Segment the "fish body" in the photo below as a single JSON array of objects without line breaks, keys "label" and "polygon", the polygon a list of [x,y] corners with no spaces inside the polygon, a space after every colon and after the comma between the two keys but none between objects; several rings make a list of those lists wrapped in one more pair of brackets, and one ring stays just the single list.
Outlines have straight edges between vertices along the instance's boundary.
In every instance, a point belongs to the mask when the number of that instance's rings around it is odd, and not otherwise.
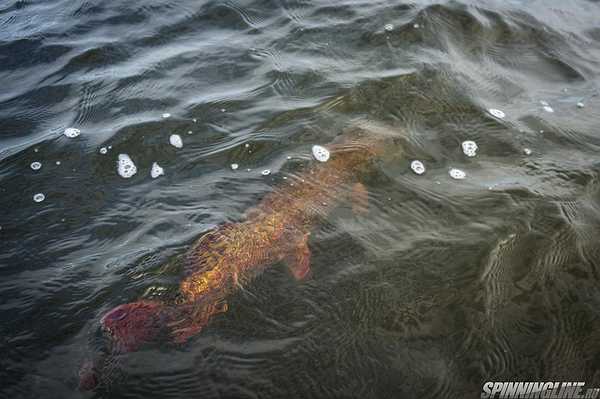
[{"label": "fish body", "polygon": [[[365,208],[368,193],[359,180],[374,158],[384,150],[387,140],[364,137],[360,131],[358,135],[343,136],[328,147],[332,157],[326,162],[313,162],[305,171],[289,177],[285,182],[263,198],[257,206],[249,210],[244,221],[222,225],[200,237],[184,254],[184,276],[180,284],[176,300],[170,302],[143,300],[117,306],[101,318],[102,329],[110,336],[114,353],[123,353],[137,350],[146,343],[154,342],[160,337],[166,337],[176,343],[183,343],[203,329],[213,316],[228,310],[227,300],[238,290],[249,283],[269,266],[282,262],[286,264],[295,278],[301,280],[310,274],[310,252],[308,240],[311,229],[335,207],[346,198],[355,198],[353,209]],[[91,380],[87,374],[84,379]]]},{"label": "fish body", "polygon": [[344,199],[356,196],[358,202],[365,203],[366,188],[358,181],[361,171],[368,167],[375,154],[373,148],[351,142],[342,142],[331,146],[331,159],[324,163],[315,163],[302,173],[297,175],[264,197],[258,205],[248,211],[246,221],[223,225],[204,235],[192,245],[185,256],[185,276],[180,285],[178,306],[187,306],[195,310],[178,324],[174,322],[171,334],[175,342],[184,342],[202,329],[213,315],[227,310],[227,298],[240,288],[246,285],[268,267],[283,261],[296,279],[302,280],[310,274],[310,250],[308,244],[309,235],[315,224]]}]

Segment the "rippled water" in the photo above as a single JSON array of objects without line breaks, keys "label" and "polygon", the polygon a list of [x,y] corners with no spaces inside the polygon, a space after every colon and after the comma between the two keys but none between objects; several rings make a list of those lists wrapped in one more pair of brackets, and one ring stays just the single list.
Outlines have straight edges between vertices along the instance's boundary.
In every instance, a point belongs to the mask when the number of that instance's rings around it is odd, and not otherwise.
[{"label": "rippled water", "polygon": [[[122,1],[98,2],[35,0],[0,3],[0,319],[0,392],[7,397],[103,397],[302,398],[479,397],[483,381],[568,380],[600,385],[600,252],[599,127],[600,7],[596,1],[337,1]],[[113,306],[143,297],[155,297],[177,285],[179,272],[169,266],[198,235],[217,225],[241,220],[244,211],[309,162],[313,144],[325,145],[350,126],[365,120],[407,133],[405,145],[390,149],[394,156],[379,159],[366,181],[370,198],[368,215],[354,215],[345,202],[311,233],[312,278],[296,283],[283,266],[275,265],[231,299],[229,311],[214,318],[207,328],[183,346],[158,345],[126,356],[112,384],[91,394],[77,391],[77,368],[97,342],[99,318]],[[138,171],[127,180],[117,174],[118,154],[128,154]],[[466,157],[460,144],[470,139],[478,145],[476,156]],[[419,176],[409,168],[413,159],[422,161],[427,171]],[[448,175],[451,167],[464,171],[465,179],[455,180]],[[165,173],[154,179],[149,175],[155,161]],[[66,128],[81,129],[78,138],[63,135]],[[181,137],[181,149],[169,144],[173,134]],[[504,111],[504,119],[490,115],[489,108]]]}]

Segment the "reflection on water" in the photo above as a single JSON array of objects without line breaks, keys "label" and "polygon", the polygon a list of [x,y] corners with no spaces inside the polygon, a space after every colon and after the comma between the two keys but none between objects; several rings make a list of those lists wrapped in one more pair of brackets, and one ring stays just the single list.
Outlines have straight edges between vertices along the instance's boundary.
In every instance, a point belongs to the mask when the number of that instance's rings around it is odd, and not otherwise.
[{"label": "reflection on water", "polygon": [[[0,75],[4,86],[0,96],[0,274],[0,350],[0,393],[10,397],[79,397],[76,371],[84,358],[104,344],[98,321],[111,307],[140,298],[157,299],[177,288],[181,274],[180,256],[196,237],[218,225],[244,220],[244,213],[268,194],[297,177],[312,162],[313,145],[326,146],[349,127],[367,122],[406,132],[404,140],[388,147],[361,178],[368,190],[367,215],[356,214],[345,200],[313,229],[310,239],[312,277],[297,283],[285,268],[277,264],[232,297],[227,312],[215,317],[203,331],[184,345],[159,344],[121,358],[109,384],[95,392],[96,397],[448,397],[478,397],[484,381],[582,381],[600,386],[599,270],[600,194],[598,185],[600,27],[598,2],[528,1],[373,2],[239,1],[114,1],[104,3],[18,0],[0,5]],[[411,171],[412,161],[421,161],[425,173]],[[464,179],[453,179],[451,170],[463,171]]]}]

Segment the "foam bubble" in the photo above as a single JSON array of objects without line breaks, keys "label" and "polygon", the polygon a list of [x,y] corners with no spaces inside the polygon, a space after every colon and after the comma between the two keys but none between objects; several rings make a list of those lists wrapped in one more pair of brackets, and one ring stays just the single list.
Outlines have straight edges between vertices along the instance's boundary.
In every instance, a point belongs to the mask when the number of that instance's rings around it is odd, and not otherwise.
[{"label": "foam bubble", "polygon": [[56,165],[61,165],[61,161],[56,161],[56,163],[55,161]]},{"label": "foam bubble", "polygon": [[32,162],[30,166],[32,170],[36,171],[40,169],[41,169],[42,165],[41,163],[36,161],[37,162]]},{"label": "foam bubble", "polygon": [[421,161],[417,160],[413,160],[415,161],[412,161],[410,166],[414,173],[421,175],[424,173],[425,173],[426,169],[424,165]]},{"label": "foam bubble", "polygon": [[108,150],[106,147],[103,147],[99,149],[99,153],[105,155],[103,154],[107,154]]},{"label": "foam bubble", "polygon": [[472,157],[476,156],[476,151],[477,153],[478,148],[477,144],[473,141],[469,140],[462,142],[462,149],[465,155],[469,156],[467,157]]},{"label": "foam bubble", "polygon": [[384,27],[385,31],[389,32],[393,31],[394,27],[394,25],[392,24],[386,24]]},{"label": "foam bubble", "polygon": [[37,203],[43,202],[45,199],[45,195],[42,193],[38,193],[33,196],[33,201]]},{"label": "foam bubble", "polygon": [[154,162],[152,165],[150,173],[152,179],[153,178],[154,179],[160,176],[164,175],[164,170],[163,168],[159,166],[157,162]]},{"label": "foam bubble", "polygon": [[263,176],[267,176],[271,174],[271,171],[268,169],[266,169],[261,172],[261,173]]},{"label": "foam bubble", "polygon": [[454,179],[460,180],[465,178],[466,177],[466,173],[459,169],[453,168],[449,171],[449,175]]},{"label": "foam bubble", "polygon": [[525,155],[530,155],[532,154],[532,150],[528,148],[524,148],[523,151]]},{"label": "foam bubble", "polygon": [[117,170],[119,175],[124,178],[130,178],[137,173],[137,168],[131,159],[127,154],[118,154]]},{"label": "foam bubble", "polygon": [[75,128],[68,128],[64,130],[64,135],[69,138],[75,138],[79,136],[81,132],[79,129]]},{"label": "foam bubble", "polygon": [[586,105],[582,102],[578,102],[577,105],[578,108],[584,108],[585,106]]},{"label": "foam bubble", "polygon": [[544,105],[546,106],[543,106],[543,108],[546,112],[550,113],[554,113],[554,112],[553,108],[548,105]]},{"label": "foam bubble", "polygon": [[237,170],[239,167],[240,166],[236,163],[232,163],[230,166],[232,170]]},{"label": "foam bubble", "polygon": [[182,137],[176,134],[174,134],[169,137],[169,141],[171,145],[177,148],[181,148],[183,147],[183,143],[181,138]]},{"label": "foam bubble", "polygon": [[164,113],[161,115],[163,116],[161,117],[166,119],[171,117],[171,114],[169,113]]},{"label": "foam bubble", "polygon": [[312,153],[315,159],[320,162],[326,162],[328,161],[330,157],[330,153],[326,148],[319,145],[314,145],[312,148]]},{"label": "foam bubble", "polygon": [[504,112],[498,109],[489,109],[488,112],[493,116],[497,118],[502,119],[506,116]]},{"label": "foam bubble", "polygon": [[419,29],[420,27],[421,26],[417,23],[416,23],[412,26],[416,29]]}]

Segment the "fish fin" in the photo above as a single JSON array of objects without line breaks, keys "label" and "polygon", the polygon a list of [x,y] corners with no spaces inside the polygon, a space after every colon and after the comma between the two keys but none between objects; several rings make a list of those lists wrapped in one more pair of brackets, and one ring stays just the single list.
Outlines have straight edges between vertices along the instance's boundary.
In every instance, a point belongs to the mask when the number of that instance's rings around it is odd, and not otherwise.
[{"label": "fish fin", "polygon": [[172,331],[172,338],[174,343],[179,344],[183,344],[189,340],[193,336],[199,333],[204,326],[204,324],[200,323],[194,323],[186,327]]},{"label": "fish fin", "polygon": [[368,191],[365,185],[359,182],[353,185],[352,190],[351,196],[352,204],[352,210],[354,214],[358,215],[367,213],[369,204]]},{"label": "fish fin", "polygon": [[308,246],[308,239],[309,233],[305,233],[302,237],[300,241],[296,244],[289,255],[285,259],[289,269],[295,279],[302,280],[308,277],[310,273],[310,262],[311,252]]},{"label": "fish fin", "polygon": [[[225,313],[228,309],[228,304],[225,300],[220,302],[208,308],[209,309],[204,308],[196,310],[196,315],[192,315],[191,319],[180,328],[174,328],[171,332],[173,342],[177,344],[183,344],[195,335],[196,335],[205,327],[212,316],[219,313]],[[176,323],[172,323],[171,327],[175,327]]]}]

